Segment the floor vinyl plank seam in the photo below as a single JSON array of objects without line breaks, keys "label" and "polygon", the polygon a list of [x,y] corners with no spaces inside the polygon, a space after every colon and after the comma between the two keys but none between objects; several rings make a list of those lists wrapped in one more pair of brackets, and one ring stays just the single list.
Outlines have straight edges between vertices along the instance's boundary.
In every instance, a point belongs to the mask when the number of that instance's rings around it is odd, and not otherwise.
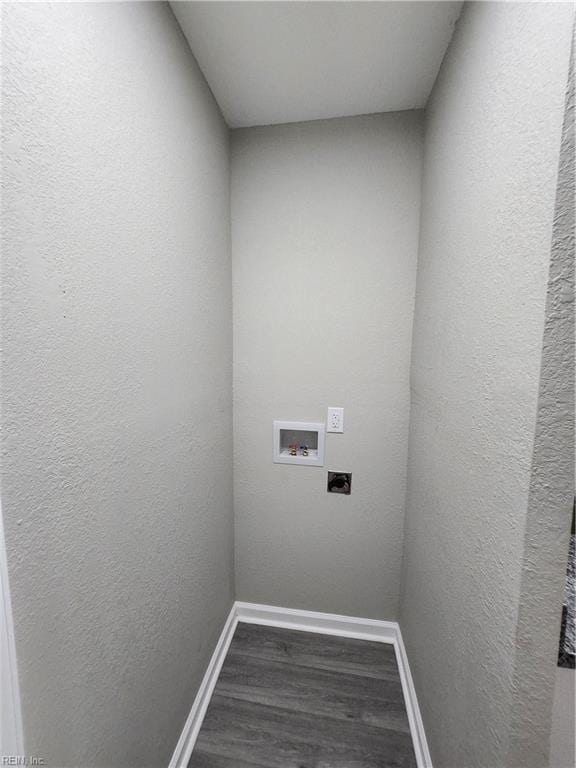
[{"label": "floor vinyl plank seam", "polygon": [[[398,729],[382,727],[368,723],[361,723],[362,729],[366,731],[371,737],[379,739],[386,736],[395,736],[399,738],[405,737],[411,741],[409,732]],[[297,720],[303,713],[293,710],[286,710],[280,707],[265,705],[265,709],[270,710],[271,715],[278,714],[282,716],[286,722],[292,719]],[[359,724],[354,722],[331,717],[323,713],[313,717],[319,721],[339,725],[346,723],[352,727]],[[294,732],[291,737],[296,741],[307,742],[309,737]],[[209,744],[204,743],[199,739],[200,751],[205,750],[209,747]],[[227,701],[235,701],[227,697],[219,696]],[[245,702],[238,700],[248,704],[253,704],[253,702]]]},{"label": "floor vinyl plank seam", "polygon": [[[329,667],[318,665],[304,664],[292,661],[288,659],[272,658],[266,658],[265,660],[276,664],[280,664],[305,670],[310,670],[328,673],[334,673],[335,675],[374,680],[380,681],[384,683],[391,683],[400,684],[401,682],[399,674],[393,677],[391,675],[387,677],[375,674],[364,674],[349,670],[336,670]],[[252,654],[236,653],[235,651],[234,656],[240,656],[253,659],[262,660],[262,657]]]},{"label": "floor vinyl plank seam", "polygon": [[336,680],[342,683],[342,688],[348,684],[352,686],[359,685],[361,681],[370,681],[365,683],[372,690],[376,690],[382,693],[394,691],[403,700],[401,678],[384,680],[380,678],[368,677],[356,675],[346,670],[342,671],[320,667],[310,667],[274,659],[263,659],[251,656],[239,656],[235,654],[228,654],[219,679],[224,679],[233,666],[241,664],[241,659],[250,659],[242,669],[243,671],[252,667],[252,674],[261,674],[263,670],[270,672],[283,671],[287,669],[293,670],[296,676],[300,673],[308,674],[326,682]]},{"label": "floor vinyl plank seam", "polygon": [[[216,748],[211,748],[211,744],[207,744],[196,751],[197,755],[201,756],[206,755],[209,757],[219,758],[230,762],[230,768],[234,768],[235,764],[232,762],[235,758],[229,758]],[[249,761],[250,768],[271,768],[271,765],[260,762]]]},{"label": "floor vinyl plank seam", "polygon": [[286,717],[293,716],[295,717],[305,715],[311,718],[320,718],[328,720],[335,723],[346,723],[355,724],[364,728],[372,730],[376,732],[391,732],[410,735],[410,730],[408,722],[405,726],[392,727],[389,725],[380,725],[374,722],[369,722],[359,719],[344,717],[324,711],[317,712],[291,707],[280,706],[274,703],[268,703],[264,704],[256,698],[251,698],[249,694],[244,695],[238,694],[223,693],[215,689],[213,697],[246,704],[252,704],[264,707],[268,710],[282,714]]},{"label": "floor vinyl plank seam", "polygon": [[[215,720],[198,741],[199,755],[204,750],[210,750],[224,758],[237,759],[243,765],[252,761],[258,763],[271,763],[270,768],[313,768],[318,765],[342,768],[353,765],[357,768],[379,768],[390,767],[416,768],[410,734],[366,726],[358,730],[353,723],[336,723],[325,716],[309,719],[296,712],[287,717],[262,705],[248,705],[247,709],[235,709],[235,703],[221,697],[215,697]],[[226,726],[223,731],[217,725],[219,720],[225,723],[230,722],[231,734]],[[201,760],[190,763],[190,768],[201,768],[202,764]],[[272,759],[266,759],[269,748]],[[347,756],[350,762],[343,762]]]},{"label": "floor vinyl plank seam", "polygon": [[[325,713],[310,713],[294,708],[280,706],[268,703],[264,704],[260,702],[246,697],[215,692],[214,699],[219,697],[228,701],[235,701],[247,704],[254,704],[262,706],[271,711],[280,714],[288,718],[291,716],[300,716],[306,714],[311,717],[321,717],[336,722],[348,722],[344,718],[338,717]],[[370,727],[379,728],[379,730],[387,730],[382,729],[377,726],[370,725]]]},{"label": "floor vinyl plank seam", "polygon": [[381,675],[372,673],[362,673],[347,669],[343,671],[320,665],[312,664],[306,664],[290,659],[285,659],[274,657],[263,657],[255,653],[248,653],[234,649],[228,655],[241,656],[253,659],[263,660],[263,658],[268,661],[280,664],[284,664],[302,669],[310,669],[325,672],[333,672],[339,675],[347,675],[355,677],[366,678],[377,680],[384,682],[396,682],[400,683],[400,676],[398,672],[394,677],[385,677]]},{"label": "floor vinyl plank seam", "polygon": [[339,717],[335,717],[324,712],[311,715],[302,711],[270,704],[264,704],[228,694],[219,693],[215,691],[213,697],[215,700],[222,699],[230,702],[235,701],[257,706],[273,711],[288,717],[298,717],[305,715],[316,718],[333,722],[355,724],[360,725],[364,728],[374,733],[379,735],[384,732],[410,735],[410,731],[405,729],[382,726],[372,723],[361,721],[356,721]]}]

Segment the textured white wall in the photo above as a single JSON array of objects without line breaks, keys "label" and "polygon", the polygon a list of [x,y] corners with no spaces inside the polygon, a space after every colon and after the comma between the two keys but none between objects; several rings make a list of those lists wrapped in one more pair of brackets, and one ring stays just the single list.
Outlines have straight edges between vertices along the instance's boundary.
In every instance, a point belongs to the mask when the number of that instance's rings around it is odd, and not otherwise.
[{"label": "textured white wall", "polygon": [[[232,135],[232,237],[233,241],[236,573],[238,598],[300,608],[392,619],[397,617],[403,523],[409,402],[409,368],[418,232],[421,161],[421,113],[408,112],[235,131]],[[328,405],[345,407],[345,434],[327,434],[324,469],[272,464],[272,419],[325,421]],[[326,474],[329,469],[353,472],[351,497],[326,493]]]},{"label": "textured white wall", "polygon": [[3,55],[4,203],[3,218],[3,453],[2,498],[14,611],[27,751],[55,766],[166,766],[233,598],[233,533],[231,471],[231,303],[227,129],[167,5],[152,3],[4,4]]},{"label": "textured white wall", "polygon": [[529,768],[538,768],[548,764],[552,713],[562,607],[566,585],[566,571],[574,497],[575,419],[575,336],[574,332],[575,244],[575,186],[574,81],[573,73],[568,77],[554,211],[540,372],[539,388],[527,513],[524,531],[524,547],[515,658],[513,718],[507,764]]},{"label": "textured white wall", "polygon": [[412,393],[401,624],[408,649],[435,767],[528,765],[514,760],[514,747],[509,744],[516,703],[514,696],[517,633],[526,524],[531,477],[551,238],[573,8],[566,4],[475,3],[465,8],[442,68],[427,113],[421,229],[411,374]]},{"label": "textured white wall", "polygon": [[555,675],[555,685],[552,722],[550,756],[549,764],[550,768],[572,768],[576,761],[576,741],[574,724],[576,720],[576,672],[571,669],[557,667]]}]

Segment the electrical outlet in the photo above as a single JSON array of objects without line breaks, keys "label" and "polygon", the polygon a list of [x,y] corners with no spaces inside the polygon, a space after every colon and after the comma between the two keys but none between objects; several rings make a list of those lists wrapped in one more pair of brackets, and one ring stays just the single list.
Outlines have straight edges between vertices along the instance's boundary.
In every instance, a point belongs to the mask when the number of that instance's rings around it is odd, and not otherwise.
[{"label": "electrical outlet", "polygon": [[329,407],[328,410],[327,427],[326,431],[333,433],[344,433],[344,409],[339,407]]}]

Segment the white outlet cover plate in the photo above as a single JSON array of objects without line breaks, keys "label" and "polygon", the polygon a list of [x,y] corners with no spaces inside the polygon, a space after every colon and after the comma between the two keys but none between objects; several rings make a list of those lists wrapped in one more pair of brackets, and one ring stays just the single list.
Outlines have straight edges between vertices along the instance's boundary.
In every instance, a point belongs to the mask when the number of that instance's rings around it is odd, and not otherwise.
[{"label": "white outlet cover plate", "polygon": [[332,433],[344,433],[344,409],[340,407],[329,407],[327,419],[326,431]]}]

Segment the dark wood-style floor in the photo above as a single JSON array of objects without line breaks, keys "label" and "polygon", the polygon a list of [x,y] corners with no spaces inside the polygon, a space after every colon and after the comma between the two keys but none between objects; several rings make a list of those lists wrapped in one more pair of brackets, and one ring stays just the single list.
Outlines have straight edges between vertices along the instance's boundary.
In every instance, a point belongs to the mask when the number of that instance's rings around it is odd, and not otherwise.
[{"label": "dark wood-style floor", "polygon": [[393,645],[240,623],[237,628],[219,677],[188,768],[415,768],[416,763]]}]

